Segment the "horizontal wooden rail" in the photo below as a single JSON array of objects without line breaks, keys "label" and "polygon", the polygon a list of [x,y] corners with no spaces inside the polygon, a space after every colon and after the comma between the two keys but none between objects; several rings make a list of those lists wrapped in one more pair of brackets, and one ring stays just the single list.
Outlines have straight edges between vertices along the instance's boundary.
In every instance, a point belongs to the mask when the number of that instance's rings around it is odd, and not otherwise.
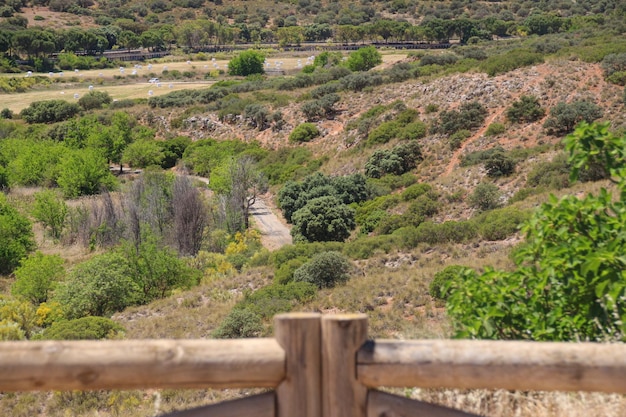
[{"label": "horizontal wooden rail", "polygon": [[626,344],[570,343],[546,343],[511,341],[463,341],[439,340],[405,341],[377,340],[365,343],[357,354],[357,375],[360,382],[369,387],[387,386],[392,387],[453,388],[476,388],[522,390],[576,391],[592,391],[618,393],[626,393]]},{"label": "horizontal wooden rail", "polygon": [[276,387],[285,377],[285,352],[274,339],[243,339],[239,340],[148,340],[5,342],[0,343],[0,391],[69,390],[165,388],[209,388]]}]

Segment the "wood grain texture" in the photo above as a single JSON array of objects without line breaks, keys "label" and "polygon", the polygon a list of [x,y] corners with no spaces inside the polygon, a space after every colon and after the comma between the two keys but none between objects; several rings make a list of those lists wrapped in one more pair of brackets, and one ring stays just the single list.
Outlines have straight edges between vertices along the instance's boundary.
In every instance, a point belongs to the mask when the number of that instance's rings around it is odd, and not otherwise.
[{"label": "wood grain texture", "polygon": [[244,339],[240,340],[147,340],[8,342],[0,343],[0,391],[69,390],[163,388],[207,388],[276,387],[284,377],[285,353],[274,339]]},{"label": "wood grain texture", "polygon": [[367,316],[363,314],[322,316],[322,404],[324,417],[366,417],[366,406],[367,388],[356,379],[356,353],[367,338]]},{"label": "wood grain texture", "polygon": [[275,392],[264,393],[239,399],[223,402],[216,404],[161,415],[160,417],[275,417]]},{"label": "wood grain texture", "polygon": [[278,400],[277,417],[321,417],[321,315],[316,313],[289,313],[275,316],[274,321],[275,338],[285,351],[286,357],[286,365],[285,378],[277,388],[276,392]]},{"label": "wood grain texture", "polygon": [[590,391],[626,393],[626,344],[520,342],[516,341],[483,341],[441,340],[404,341],[379,340],[375,342],[369,342],[360,349],[357,356],[357,369],[359,381],[370,387],[386,386],[401,387],[446,388],[477,388],[523,390],[572,391]]},{"label": "wood grain texture", "polygon": [[479,417],[479,416],[450,408],[401,397],[375,390],[369,390],[367,400],[367,417],[463,417]]}]

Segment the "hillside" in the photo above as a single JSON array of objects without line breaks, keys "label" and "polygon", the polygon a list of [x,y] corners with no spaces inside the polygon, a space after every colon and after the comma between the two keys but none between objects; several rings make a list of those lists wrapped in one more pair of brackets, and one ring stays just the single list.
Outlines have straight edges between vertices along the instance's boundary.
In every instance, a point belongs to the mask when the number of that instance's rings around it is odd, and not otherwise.
[{"label": "hillside", "polygon": [[[598,333],[595,325],[559,334],[553,329],[534,332],[523,319],[486,337],[507,339],[625,341],[622,314],[625,305],[595,293],[623,291],[621,222],[624,154],[619,148],[625,128],[626,39],[621,6],[608,1],[601,10],[594,2],[417,2],[209,2],[156,0],[152,2],[51,2],[24,5],[1,23],[21,46],[4,50],[0,86],[5,102],[0,109],[0,212],[0,340],[102,338],[212,338],[265,336],[272,333],[272,316],[283,311],[367,312],[372,338],[446,338],[465,335],[454,296],[469,288],[485,297],[465,300],[488,303],[488,290],[530,298],[542,292],[506,283],[527,264],[540,265],[527,281],[548,271],[577,278],[596,268],[614,281],[593,287],[593,302],[555,303],[565,324],[602,299],[604,315],[578,321],[610,320]],[[17,416],[147,416],[249,393],[167,390],[143,392],[0,394],[0,414]],[[624,396],[472,391],[408,390],[404,394],[494,416],[622,415]],[[110,40],[110,47],[172,50],[170,56],[139,62],[109,62],[94,56],[74,55],[69,46],[56,62],[50,56],[87,32],[102,37],[106,28],[122,37]],[[335,43],[377,43],[377,48],[294,51],[279,41],[286,32],[312,30],[313,25],[327,25]],[[259,210],[290,228],[294,244],[285,236],[270,245],[255,216]],[[536,234],[549,237],[571,261],[545,266],[543,257],[525,252],[543,246]],[[589,235],[611,242],[606,257],[571,274],[563,272],[602,251],[581,241]],[[548,210],[525,234],[518,231],[553,195],[573,198]],[[46,51],[28,49],[24,40],[34,34],[63,40]],[[578,134],[578,145],[566,139],[580,121],[609,123]],[[148,45],[151,28],[172,35],[169,45]],[[606,140],[607,152],[579,151],[592,137]],[[407,50],[383,46],[389,40],[442,48]],[[549,294],[562,286],[532,283]],[[593,199],[603,188],[615,193],[612,198]],[[501,310],[532,303],[503,301]],[[569,176],[577,162],[582,168],[577,181]],[[482,288],[475,288],[489,273],[494,279]],[[19,15],[29,19],[25,31],[19,28]],[[388,23],[405,31],[387,35]],[[567,159],[572,146],[580,159]],[[573,293],[588,284],[582,277]],[[220,44],[225,51],[207,50]]]}]

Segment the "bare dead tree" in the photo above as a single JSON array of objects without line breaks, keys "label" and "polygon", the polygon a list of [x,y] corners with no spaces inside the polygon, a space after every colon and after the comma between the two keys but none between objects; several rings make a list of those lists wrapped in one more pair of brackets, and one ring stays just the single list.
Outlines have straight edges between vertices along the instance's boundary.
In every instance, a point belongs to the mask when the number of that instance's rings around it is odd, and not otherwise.
[{"label": "bare dead tree", "polygon": [[201,246],[204,230],[208,223],[207,208],[199,192],[192,184],[190,180],[187,176],[177,176],[174,182],[172,195],[173,217],[173,227],[172,234],[175,245],[180,254],[185,255],[196,255]]}]

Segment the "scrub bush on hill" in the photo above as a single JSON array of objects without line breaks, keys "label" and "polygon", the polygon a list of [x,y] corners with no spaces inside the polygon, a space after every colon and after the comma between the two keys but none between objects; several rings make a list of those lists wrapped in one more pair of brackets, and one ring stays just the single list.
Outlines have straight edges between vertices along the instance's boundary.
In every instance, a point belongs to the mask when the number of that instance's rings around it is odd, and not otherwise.
[{"label": "scrub bush on hill", "polygon": [[334,287],[335,285],[345,283],[349,278],[349,274],[352,268],[350,261],[345,256],[338,252],[323,252],[316,255],[308,262],[303,265],[294,272],[293,279],[296,282],[304,282],[313,284],[320,288],[325,288]]},{"label": "scrub bush on hill", "polygon": [[529,123],[540,119],[546,114],[545,109],[542,108],[537,98],[533,96],[523,96],[518,100],[513,102],[506,112],[507,119],[516,123]]},{"label": "scrub bush on hill", "polygon": [[583,121],[590,123],[603,116],[603,109],[594,103],[586,101],[576,101],[571,103],[560,102],[550,110],[550,115],[543,126],[549,134],[560,135],[572,132],[577,124]]},{"label": "scrub bush on hill", "polygon": [[23,216],[13,207],[8,202],[4,194],[0,192],[0,274],[8,274],[12,272],[14,268],[18,266],[21,259],[25,257],[31,250],[36,248],[31,224],[27,218]]},{"label": "scrub bush on hill", "polygon": [[36,339],[51,340],[97,340],[111,338],[116,338],[124,333],[124,328],[112,320],[104,317],[84,317],[82,318],[55,322],[48,328]]}]

